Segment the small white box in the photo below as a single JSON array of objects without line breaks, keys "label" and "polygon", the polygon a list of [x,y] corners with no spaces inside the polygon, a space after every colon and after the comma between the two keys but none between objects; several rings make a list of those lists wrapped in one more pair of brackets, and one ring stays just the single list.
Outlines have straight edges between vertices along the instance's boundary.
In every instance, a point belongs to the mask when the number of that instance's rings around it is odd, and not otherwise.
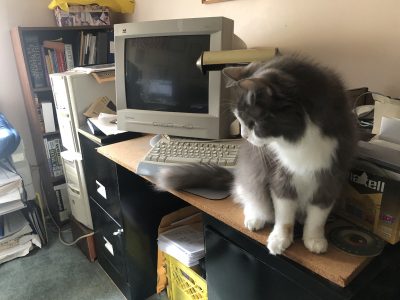
[{"label": "small white box", "polygon": [[51,102],[43,102],[41,103],[42,109],[42,113],[44,122],[45,132],[47,133],[56,131],[55,120],[53,110],[53,106]]}]

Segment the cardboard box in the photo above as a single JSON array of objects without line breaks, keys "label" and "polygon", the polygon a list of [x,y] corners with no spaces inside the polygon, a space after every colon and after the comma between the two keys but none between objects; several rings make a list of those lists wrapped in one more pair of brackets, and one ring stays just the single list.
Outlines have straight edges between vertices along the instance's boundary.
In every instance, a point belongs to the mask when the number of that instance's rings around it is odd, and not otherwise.
[{"label": "cardboard box", "polygon": [[336,210],[336,213],[353,223],[375,234],[391,244],[397,243],[400,239],[400,182],[396,177],[398,178],[399,174],[388,170],[376,167],[381,172],[371,172],[371,168],[364,168],[359,166],[352,169],[349,173],[348,182],[344,189],[343,195]]},{"label": "cardboard box", "polygon": [[64,11],[58,7],[54,10],[55,14],[56,20],[57,25],[61,27],[76,26],[93,26],[110,25],[110,13],[109,8],[103,6],[93,5],[70,5],[69,8],[69,12]]}]

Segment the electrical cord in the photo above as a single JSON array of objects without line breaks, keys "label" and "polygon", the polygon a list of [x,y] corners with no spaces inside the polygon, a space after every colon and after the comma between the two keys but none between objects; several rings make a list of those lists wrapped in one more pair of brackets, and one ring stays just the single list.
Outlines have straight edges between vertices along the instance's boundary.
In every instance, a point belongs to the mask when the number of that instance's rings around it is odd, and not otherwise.
[{"label": "electrical cord", "polygon": [[[94,234],[94,232],[88,233],[90,234],[83,235],[71,242],[64,241],[64,240],[61,233],[66,230],[63,230],[59,227],[52,214],[49,208],[46,197],[44,197],[45,206],[49,216],[53,224],[57,229],[58,233],[58,238],[59,240],[63,245],[70,246],[74,245],[79,241],[84,238],[95,235]],[[42,190],[43,195],[44,194],[44,190],[43,186],[42,181],[40,181],[40,185]]]}]

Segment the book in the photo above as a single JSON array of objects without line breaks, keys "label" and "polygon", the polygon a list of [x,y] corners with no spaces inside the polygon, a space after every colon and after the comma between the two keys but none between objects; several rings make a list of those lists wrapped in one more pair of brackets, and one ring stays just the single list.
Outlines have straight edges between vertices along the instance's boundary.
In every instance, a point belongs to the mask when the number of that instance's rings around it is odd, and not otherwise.
[{"label": "book", "polygon": [[44,125],[45,132],[47,133],[56,131],[55,121],[53,109],[53,104],[50,102],[41,102],[41,109]]},{"label": "book", "polygon": [[96,48],[96,64],[106,64],[107,62],[108,42],[107,32],[103,32],[101,31],[97,33]]},{"label": "book", "polygon": [[53,177],[58,177],[64,174],[62,165],[61,156],[61,142],[59,138],[57,137],[51,137],[47,138],[44,138],[44,143],[50,172]]},{"label": "book", "polygon": [[70,44],[65,44],[64,50],[65,56],[66,66],[66,70],[70,70],[74,68],[74,59],[72,45]]},{"label": "book", "polygon": [[96,41],[97,37],[94,35],[93,34],[90,38],[89,45],[89,49],[88,64],[91,65],[95,64],[96,60]]},{"label": "book", "polygon": [[25,49],[27,57],[27,62],[33,88],[39,88],[46,87],[47,85],[42,57],[42,53],[38,35],[28,35],[24,37]]},{"label": "book", "polygon": [[107,63],[114,63],[115,61],[114,55],[115,51],[114,40],[114,35],[113,31],[108,31],[107,34],[108,40],[107,57]]}]

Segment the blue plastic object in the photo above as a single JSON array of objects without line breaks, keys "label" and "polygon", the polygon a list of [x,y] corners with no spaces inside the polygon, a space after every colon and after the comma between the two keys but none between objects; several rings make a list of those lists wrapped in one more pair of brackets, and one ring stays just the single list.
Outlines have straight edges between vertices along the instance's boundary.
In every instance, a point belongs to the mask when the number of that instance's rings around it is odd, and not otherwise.
[{"label": "blue plastic object", "polygon": [[1,113],[0,114],[0,159],[7,158],[15,151],[18,146],[20,142],[20,135],[8,121],[5,116]]}]

